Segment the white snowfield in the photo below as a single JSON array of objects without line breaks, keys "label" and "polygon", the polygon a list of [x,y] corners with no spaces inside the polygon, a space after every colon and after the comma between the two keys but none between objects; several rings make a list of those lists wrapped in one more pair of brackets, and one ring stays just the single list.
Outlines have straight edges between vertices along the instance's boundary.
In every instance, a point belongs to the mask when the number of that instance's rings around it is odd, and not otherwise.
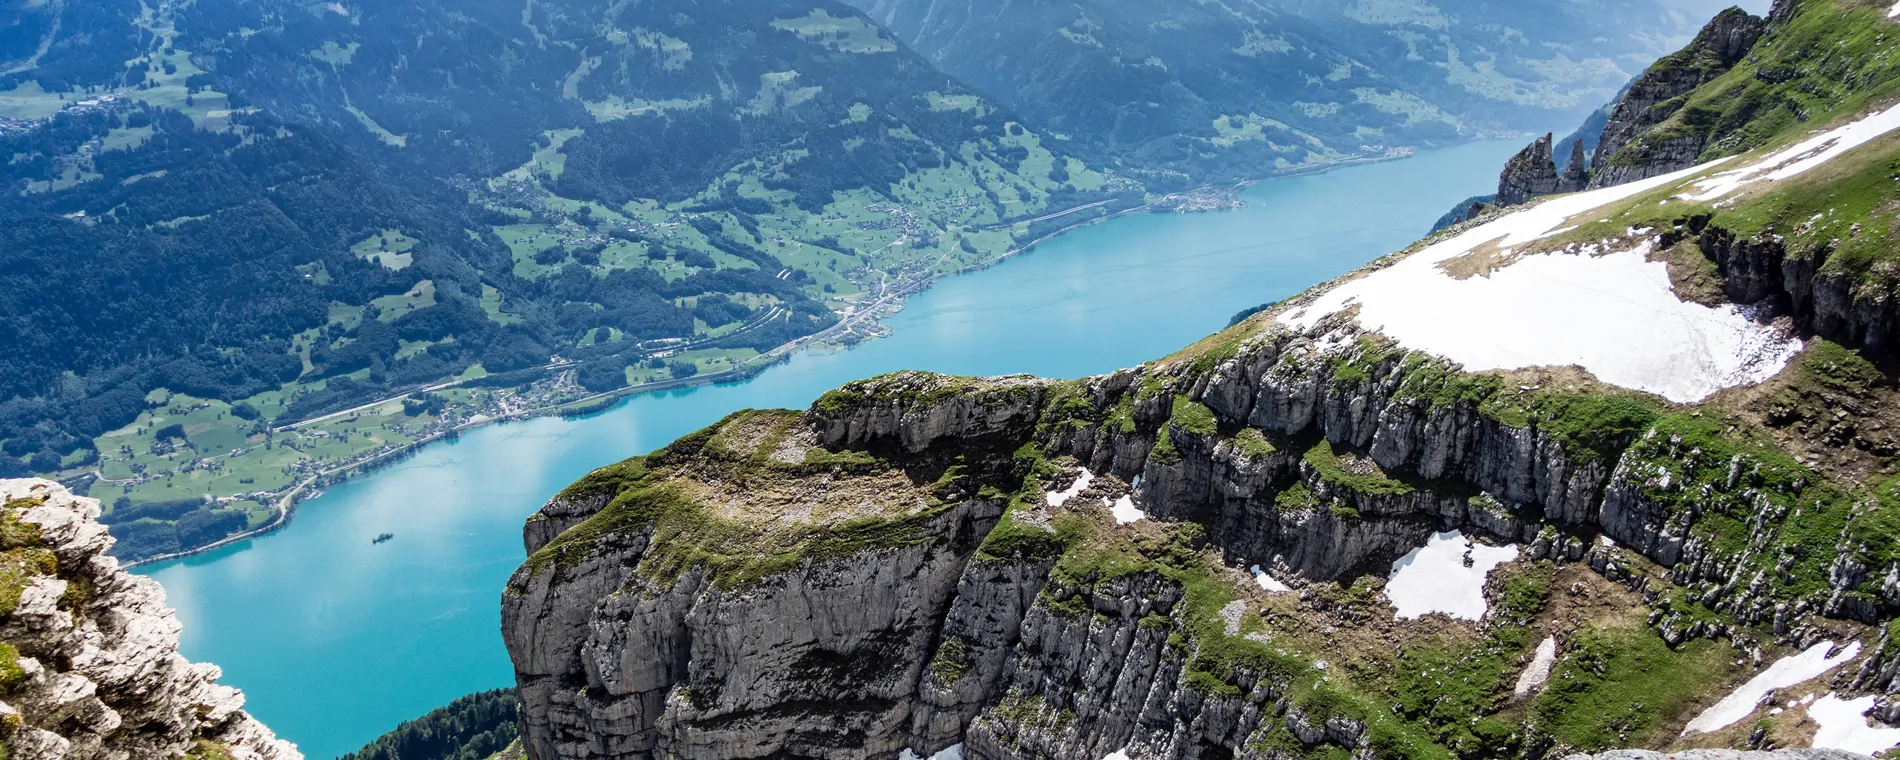
[{"label": "white snowfield", "polygon": [[[1473,372],[1576,365],[1609,384],[1654,393],[1681,403],[1697,402],[1722,389],[1762,382],[1780,371],[1800,349],[1800,341],[1754,319],[1740,306],[1713,308],[1683,301],[1674,293],[1665,263],[1648,261],[1652,230],[1631,230],[1629,237],[1557,252],[1522,255],[1523,246],[1596,219],[1587,215],[1610,204],[1689,180],[1725,160],[1625,185],[1553,198],[1435,243],[1380,270],[1336,284],[1307,303],[1278,315],[1280,324],[1304,331],[1328,316],[1356,307],[1358,324],[1410,348],[1442,356]],[[1688,183],[1682,196],[1701,201],[1720,199],[1750,186],[1785,180],[1813,169],[1900,126],[1899,106],[1813,136],[1747,165]],[[1500,267],[1459,280],[1446,271],[1447,262],[1491,248]]]},{"label": "white snowfield", "polygon": [[1698,201],[1717,200],[1751,184],[1782,181],[1809,171],[1853,149],[1900,127],[1900,105],[1887,110],[1867,116],[1844,126],[1818,133],[1806,140],[1778,151],[1745,167],[1718,173],[1693,183],[1694,191],[1683,196]]},{"label": "white snowfield", "polygon": [[1823,641],[1798,654],[1782,658],[1741,686],[1722,700],[1699,715],[1685,727],[1683,734],[1715,732],[1751,716],[1769,693],[1814,679],[1855,658],[1861,650],[1860,642],[1853,642],[1832,658],[1827,655],[1836,645],[1831,641]]},{"label": "white snowfield", "polygon": [[[1468,541],[1459,530],[1435,534],[1424,547],[1415,549],[1394,563],[1386,588],[1386,594],[1396,609],[1398,619],[1414,619],[1437,611],[1452,617],[1474,621],[1481,619],[1489,608],[1482,589],[1489,573],[1499,565],[1516,559],[1519,553],[1517,546],[1490,547]],[[1468,551],[1472,561],[1468,567],[1463,560]]]},{"label": "white snowfield", "polygon": [[1831,692],[1808,708],[1808,714],[1819,726],[1812,743],[1812,747],[1835,749],[1873,756],[1900,745],[1900,729],[1872,724],[1865,715],[1875,705],[1875,696],[1866,696],[1851,700],[1840,699]]}]

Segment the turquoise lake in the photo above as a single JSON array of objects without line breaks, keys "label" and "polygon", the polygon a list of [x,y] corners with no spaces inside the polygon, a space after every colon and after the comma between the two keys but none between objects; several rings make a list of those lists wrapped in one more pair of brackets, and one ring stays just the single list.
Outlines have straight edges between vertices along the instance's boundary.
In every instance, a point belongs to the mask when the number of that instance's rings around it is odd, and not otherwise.
[{"label": "turquoise lake", "polygon": [[[603,414],[580,420],[543,419],[481,429],[304,503],[287,529],[204,555],[140,569],[163,584],[184,626],[183,654],[222,666],[226,683],[245,690],[251,711],[314,760],[326,760],[356,749],[398,724],[470,692],[512,685],[512,671],[499,635],[499,593],[524,556],[519,534],[523,520],[559,489],[595,467],[652,450],[741,408],[804,408],[822,392],[852,380],[906,368],[972,375],[1027,373],[1066,378],[1092,375],[1162,357],[1224,327],[1238,310],[1287,297],[1414,242],[1454,203],[1495,186],[1498,168],[1522,143],[1504,140],[1422,152],[1408,159],[1262,183],[1244,192],[1247,208],[1218,214],[1130,216],[1074,232],[991,269],[941,281],[886,322],[894,335],[843,351],[801,354],[748,382],[636,396]],[[370,539],[386,531],[396,538],[376,546]]]}]

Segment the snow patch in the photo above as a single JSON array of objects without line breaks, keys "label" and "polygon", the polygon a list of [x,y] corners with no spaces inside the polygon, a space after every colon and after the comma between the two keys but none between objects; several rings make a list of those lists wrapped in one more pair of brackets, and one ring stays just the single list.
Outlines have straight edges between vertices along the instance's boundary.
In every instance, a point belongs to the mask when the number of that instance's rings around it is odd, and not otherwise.
[{"label": "snow patch", "polygon": [[1259,565],[1253,565],[1248,569],[1255,581],[1261,588],[1271,593],[1291,592],[1290,587],[1274,578],[1263,570]]},{"label": "snow patch", "polygon": [[1684,734],[1713,732],[1734,724],[1749,716],[1769,693],[1813,679],[1859,655],[1862,646],[1856,641],[1831,658],[1827,655],[1836,643],[1823,641],[1798,654],[1782,658],[1741,686],[1722,700],[1699,715],[1685,727]]},{"label": "snow patch", "polygon": [[1129,756],[1126,753],[1125,748],[1111,753],[1103,757],[1102,760],[1130,760]]},{"label": "snow patch", "polygon": [[1900,17],[1900,2],[1896,2],[1896,3],[1889,12],[1888,17],[1891,18]]},{"label": "snow patch", "polygon": [[1304,307],[1280,316],[1280,322],[1296,329],[1311,329],[1324,317],[1357,306],[1359,324],[1407,347],[1443,356],[1472,372],[1578,364],[1606,383],[1656,393],[1677,402],[1694,402],[1724,388],[1760,382],[1779,372],[1800,349],[1800,342],[1754,320],[1739,307],[1713,308],[1683,301],[1674,292],[1665,262],[1648,262],[1649,242],[1636,243],[1630,251],[1602,253],[1588,246],[1584,255],[1561,252],[1522,256],[1483,276],[1455,279],[1441,265],[1489,245],[1505,250],[1521,246],[1563,227],[1569,219],[1602,206],[1685,179],[1707,169],[1707,165],[1626,185],[1557,197],[1451,237],[1387,267],[1339,284]]},{"label": "snow patch", "polygon": [[1557,652],[1557,643],[1554,637],[1546,637],[1538,646],[1532,661],[1521,674],[1515,685],[1514,694],[1516,698],[1524,698],[1543,685],[1551,674]]},{"label": "snow patch", "polygon": [[[963,760],[964,754],[964,746],[961,742],[929,756],[928,760]],[[924,760],[911,749],[905,748],[899,753],[898,760]]]},{"label": "snow patch", "polygon": [[[1415,549],[1394,563],[1385,591],[1396,609],[1398,619],[1412,619],[1434,612],[1442,612],[1454,618],[1478,620],[1486,613],[1488,606],[1483,594],[1483,585],[1488,574],[1499,565],[1516,559],[1519,553],[1518,546],[1490,547],[1470,542],[1457,530],[1435,534],[1424,547]],[[1468,554],[1471,561],[1468,566],[1465,561]]]},{"label": "snow patch", "polygon": [[1045,497],[1049,507],[1059,507],[1077,496],[1090,485],[1095,476],[1089,469],[1083,468],[1072,485],[1066,490],[1049,492]]},{"label": "snow patch", "polygon": [[1115,501],[1111,507],[1111,512],[1118,525],[1130,524],[1146,518],[1147,514],[1135,506],[1131,495],[1124,495]]},{"label": "snow patch", "polygon": [[1872,756],[1900,745],[1900,729],[1872,724],[1864,714],[1875,706],[1875,697],[1867,696],[1851,700],[1843,700],[1830,693],[1808,708],[1808,714],[1819,726],[1812,743],[1811,747],[1841,750]]},{"label": "snow patch", "polygon": [[1837,128],[1820,133],[1806,140],[1772,154],[1749,166],[1715,174],[1694,184],[1696,191],[1683,196],[1698,201],[1718,200],[1750,183],[1782,181],[1807,172],[1857,147],[1900,127],[1900,105]]}]

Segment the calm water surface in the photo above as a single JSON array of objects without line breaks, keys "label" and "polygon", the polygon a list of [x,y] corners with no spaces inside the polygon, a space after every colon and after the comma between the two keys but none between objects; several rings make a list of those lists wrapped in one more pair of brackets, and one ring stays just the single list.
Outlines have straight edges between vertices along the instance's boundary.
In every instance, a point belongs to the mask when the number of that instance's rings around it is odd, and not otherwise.
[{"label": "calm water surface", "polygon": [[[1098,374],[1163,356],[1218,330],[1239,310],[1292,295],[1414,241],[1455,202],[1494,185],[1497,167],[1520,146],[1513,142],[1489,142],[1421,153],[1410,159],[1264,183],[1246,191],[1247,209],[1219,214],[1130,216],[1070,234],[993,269],[940,282],[887,322],[895,335],[845,351],[800,355],[748,382],[633,397],[606,414],[578,421],[537,420],[478,430],[304,504],[288,529],[223,550],[142,570],[163,584],[184,625],[184,654],[223,666],[226,682],[245,690],[254,714],[317,760],[354,750],[395,725],[470,692],[512,684],[512,671],[498,633],[500,588],[522,559],[521,522],[553,493],[595,467],[652,450],[741,408],[804,408],[821,393],[846,382],[900,369],[924,369],[966,375],[1028,373],[1065,378]],[[395,533],[390,543],[371,545],[373,536]]]}]

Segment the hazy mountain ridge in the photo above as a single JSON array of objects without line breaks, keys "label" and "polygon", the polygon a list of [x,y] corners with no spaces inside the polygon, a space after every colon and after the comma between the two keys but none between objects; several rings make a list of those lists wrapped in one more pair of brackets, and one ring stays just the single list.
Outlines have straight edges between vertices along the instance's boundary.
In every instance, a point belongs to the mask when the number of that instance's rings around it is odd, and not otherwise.
[{"label": "hazy mountain ridge", "polygon": [[1643,0],[1562,4],[1465,2],[1275,2],[1263,0],[1193,5],[1138,3],[1109,0],[1056,4],[984,2],[953,5],[918,0],[862,0],[857,4],[946,70],[1022,113],[1036,126],[1145,170],[1222,177],[1224,164],[1255,172],[1361,152],[1376,146],[1417,145],[1527,130],[1574,117],[1611,96],[1636,73],[1701,24],[1704,16]]}]

